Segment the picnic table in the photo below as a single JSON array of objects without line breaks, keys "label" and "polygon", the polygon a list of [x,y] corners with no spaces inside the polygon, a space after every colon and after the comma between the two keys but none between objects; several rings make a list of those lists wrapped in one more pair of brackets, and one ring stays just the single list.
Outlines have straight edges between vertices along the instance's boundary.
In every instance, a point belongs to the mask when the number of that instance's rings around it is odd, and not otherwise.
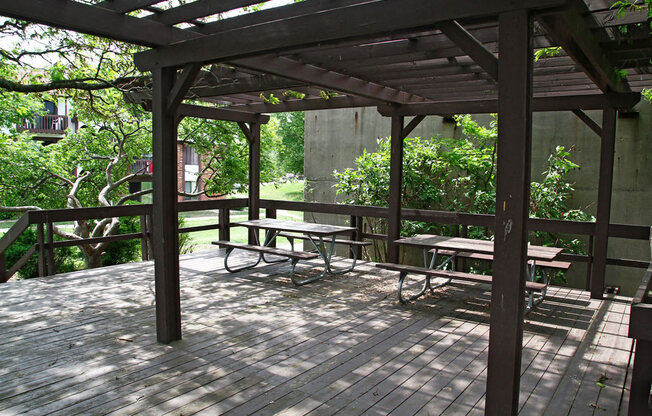
[{"label": "picnic table", "polygon": [[[422,248],[424,252],[424,268],[388,263],[376,264],[379,267],[400,272],[398,291],[399,300],[403,303],[413,300],[425,294],[426,290],[430,289],[431,291],[451,283],[453,279],[492,284],[492,276],[473,274],[454,270],[456,258],[461,257],[492,261],[494,250],[494,241],[480,240],[458,237],[447,237],[438,235],[424,234],[395,240],[397,244]],[[528,245],[527,256],[528,261],[525,267],[529,268],[525,287],[528,294],[528,303],[525,311],[528,312],[545,298],[549,281],[549,277],[545,273],[543,283],[535,281],[537,266],[558,269],[568,269],[571,263],[556,261],[557,256],[561,253],[562,248]],[[425,278],[424,285],[418,293],[405,299],[402,294],[405,278],[409,273],[423,274]],[[439,277],[447,279],[442,283],[432,286],[430,281],[432,277]],[[437,263],[438,255],[444,256],[443,262]],[[452,270],[444,270],[448,265]],[[535,292],[539,292],[539,296],[535,298]]]},{"label": "picnic table", "polygon": [[[269,218],[239,222],[235,225],[266,231],[262,245],[256,232],[256,241],[254,245],[224,241],[217,241],[212,243],[222,247],[226,247],[226,253],[224,262],[226,270],[230,272],[236,272],[254,267],[262,261],[266,263],[272,263],[290,260],[291,264],[290,278],[295,285],[303,285],[322,278],[327,274],[340,274],[348,272],[354,269],[357,259],[354,254],[351,267],[340,270],[334,270],[331,264],[335,244],[345,244],[351,246],[368,244],[368,243],[336,238],[339,236],[354,233],[357,229],[353,227],[295,221],[291,221]],[[302,279],[295,278],[295,267],[299,260],[308,260],[320,257],[324,263],[324,269],[319,275]],[[254,263],[232,269],[228,264],[229,257],[234,249],[239,249],[257,252],[259,256]],[[285,237],[289,239],[302,239],[310,242],[315,252],[294,250],[293,240],[291,250],[272,247],[278,236]],[[264,256],[267,254],[286,258],[278,260],[269,260]]]}]

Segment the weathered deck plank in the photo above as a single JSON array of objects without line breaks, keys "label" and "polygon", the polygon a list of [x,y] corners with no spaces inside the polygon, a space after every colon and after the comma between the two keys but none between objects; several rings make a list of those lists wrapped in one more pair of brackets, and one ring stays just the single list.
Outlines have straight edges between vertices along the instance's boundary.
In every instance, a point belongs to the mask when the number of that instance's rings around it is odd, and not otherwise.
[{"label": "weathered deck plank", "polygon": [[[235,274],[226,273],[216,252],[181,258],[183,340],[166,346],[156,343],[153,302],[152,263],[140,263],[0,285],[0,349],[0,415],[171,414],[346,415],[483,414],[488,338],[488,285],[454,284],[409,305],[400,305],[396,299],[396,275],[361,263],[355,272],[298,288],[288,282],[286,264],[270,265]],[[521,414],[615,414],[626,407],[622,402],[623,388],[630,363],[631,342],[626,336],[628,318],[625,299],[594,301],[584,291],[552,287],[548,299],[527,317],[525,326],[520,405]],[[602,378],[604,388],[595,384]],[[299,272],[310,272],[306,265]]]}]

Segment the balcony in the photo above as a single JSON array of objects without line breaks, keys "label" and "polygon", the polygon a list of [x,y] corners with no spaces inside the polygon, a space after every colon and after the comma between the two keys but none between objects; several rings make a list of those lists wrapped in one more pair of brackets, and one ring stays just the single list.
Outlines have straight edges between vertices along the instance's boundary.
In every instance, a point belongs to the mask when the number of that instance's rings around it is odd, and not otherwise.
[{"label": "balcony", "polygon": [[32,119],[27,119],[23,121],[22,125],[18,125],[17,128],[20,131],[29,131],[30,133],[62,135],[64,134],[69,125],[69,117],[62,115],[55,115],[47,114],[49,115],[36,116]]}]

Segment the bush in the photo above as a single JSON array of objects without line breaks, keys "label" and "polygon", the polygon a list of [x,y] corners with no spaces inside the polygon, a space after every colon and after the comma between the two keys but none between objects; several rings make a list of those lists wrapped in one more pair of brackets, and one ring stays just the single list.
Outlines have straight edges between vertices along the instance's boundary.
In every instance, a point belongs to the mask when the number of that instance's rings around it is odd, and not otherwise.
[{"label": "bush", "polygon": [[[34,228],[30,227],[21,234],[16,240],[7,250],[5,254],[8,268],[11,268],[33,245],[37,243],[37,234]],[[55,249],[55,267],[56,273],[65,273],[77,270],[80,257],[79,249],[72,247],[63,247]],[[38,255],[36,252],[18,272],[18,276],[23,279],[28,279],[38,277]],[[56,236],[54,241],[61,241]]]},{"label": "bush", "polygon": [[[112,242],[109,244],[102,258],[102,266],[114,265],[140,261],[141,257],[141,244],[139,239],[135,239],[133,240],[127,240]],[[125,217],[120,220],[119,234],[141,233],[139,217]]]}]

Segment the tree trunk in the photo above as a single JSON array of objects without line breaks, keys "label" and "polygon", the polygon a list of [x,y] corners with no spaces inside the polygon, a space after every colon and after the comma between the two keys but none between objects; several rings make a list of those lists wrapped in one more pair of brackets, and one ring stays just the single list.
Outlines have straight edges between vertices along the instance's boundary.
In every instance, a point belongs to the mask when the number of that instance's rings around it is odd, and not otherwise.
[{"label": "tree trunk", "polygon": [[82,251],[86,265],[86,269],[98,268],[102,266],[102,257],[103,253],[97,251],[87,252],[86,250],[82,250]]}]

